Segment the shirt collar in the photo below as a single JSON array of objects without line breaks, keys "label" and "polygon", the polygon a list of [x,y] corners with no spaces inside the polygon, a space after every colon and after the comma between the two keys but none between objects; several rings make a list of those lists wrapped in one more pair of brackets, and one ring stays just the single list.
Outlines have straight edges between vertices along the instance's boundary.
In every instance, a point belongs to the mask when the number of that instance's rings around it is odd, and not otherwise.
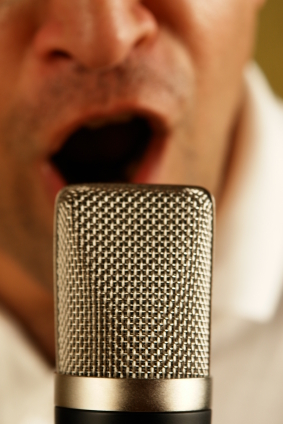
[{"label": "shirt collar", "polygon": [[221,309],[248,319],[259,321],[266,321],[272,318],[279,302],[283,283],[283,107],[279,100],[275,98],[261,72],[255,64],[251,64],[246,71],[245,78],[247,89],[247,100],[236,142],[235,158],[227,184],[216,230],[216,250],[213,293],[213,306],[216,310]]}]

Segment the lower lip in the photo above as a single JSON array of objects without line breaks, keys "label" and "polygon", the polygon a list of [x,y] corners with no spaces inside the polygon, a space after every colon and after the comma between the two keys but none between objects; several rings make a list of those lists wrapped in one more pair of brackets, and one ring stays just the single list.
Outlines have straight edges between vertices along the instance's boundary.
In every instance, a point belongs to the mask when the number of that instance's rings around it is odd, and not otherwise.
[{"label": "lower lip", "polygon": [[162,137],[157,137],[152,140],[143,160],[132,182],[139,184],[154,184],[158,182],[158,171],[161,160],[162,155],[165,149],[166,144],[166,140]]},{"label": "lower lip", "polygon": [[39,170],[42,180],[47,192],[47,194],[51,201],[53,205],[54,205],[58,192],[66,186],[66,182],[65,181],[55,168],[50,162],[45,161],[39,165]]}]

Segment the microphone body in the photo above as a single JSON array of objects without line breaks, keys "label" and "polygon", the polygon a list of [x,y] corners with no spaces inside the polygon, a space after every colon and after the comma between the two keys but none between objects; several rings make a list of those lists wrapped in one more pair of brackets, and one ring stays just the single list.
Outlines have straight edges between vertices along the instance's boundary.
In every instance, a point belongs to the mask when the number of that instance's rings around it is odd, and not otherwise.
[{"label": "microphone body", "polygon": [[213,202],[208,192],[203,189],[194,187],[132,185],[115,184],[69,186],[61,192],[57,200],[55,227],[55,301],[56,321],[57,371],[55,379],[55,424],[118,424],[122,423],[207,424],[211,423],[211,382],[209,373],[210,349],[210,311],[213,237]]}]

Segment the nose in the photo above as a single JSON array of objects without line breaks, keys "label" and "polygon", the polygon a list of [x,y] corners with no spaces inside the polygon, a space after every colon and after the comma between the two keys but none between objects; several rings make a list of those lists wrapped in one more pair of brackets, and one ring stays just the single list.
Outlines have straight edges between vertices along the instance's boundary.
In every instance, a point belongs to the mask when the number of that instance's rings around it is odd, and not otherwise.
[{"label": "nose", "polygon": [[108,69],[122,64],[137,47],[148,42],[153,39],[157,31],[157,23],[152,13],[137,0],[50,0],[46,14],[35,38],[35,47],[38,54],[45,57],[62,57],[85,68],[100,69]]}]

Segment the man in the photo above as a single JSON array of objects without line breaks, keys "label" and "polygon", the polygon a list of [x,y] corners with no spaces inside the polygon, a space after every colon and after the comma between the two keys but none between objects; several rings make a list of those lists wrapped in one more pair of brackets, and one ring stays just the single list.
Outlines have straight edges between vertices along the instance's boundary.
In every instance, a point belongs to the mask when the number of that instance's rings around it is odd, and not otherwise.
[{"label": "man", "polygon": [[[273,112],[266,129],[279,132],[282,111],[265,87],[257,70],[249,70],[246,79],[242,74],[252,54],[257,13],[264,0],[72,0],[0,0],[0,243],[2,322],[2,366],[5,370],[5,379],[1,387],[0,423],[47,423],[52,421],[52,366],[54,359],[52,307],[52,249],[53,207],[56,194],[67,182],[123,180],[132,182],[202,185],[214,194],[219,208],[219,254],[216,264],[215,303],[220,305],[215,314],[212,372],[215,380],[214,418],[216,423],[265,422],[271,408],[277,411],[270,421],[279,423],[281,401],[273,397],[273,401],[259,402],[254,390],[261,385],[259,371],[269,359],[252,355],[266,341],[257,325],[246,321],[248,307],[241,308],[246,313],[240,318],[228,315],[221,301],[222,292],[227,294],[226,309],[236,305],[237,296],[222,282],[237,274],[227,251],[243,252],[227,233],[246,234],[242,227],[232,227],[240,216],[243,224],[249,201],[243,202],[239,193],[251,193],[243,182],[250,181],[246,160],[254,157],[252,140],[258,136],[250,134],[249,125],[256,120],[251,115],[254,106],[266,99]],[[247,365],[246,357],[259,363],[247,367],[255,379],[240,379],[241,366]],[[20,323],[29,341],[19,334],[12,319]],[[257,340],[245,353],[244,340]],[[266,111],[260,107],[260,126]],[[271,306],[263,317],[272,317]],[[266,323],[265,336],[271,333]],[[41,352],[42,358],[36,355],[34,348]],[[277,348],[275,333],[272,346]],[[269,387],[275,388],[271,377]],[[51,364],[49,369],[42,357]],[[280,296],[277,288],[274,298]]]}]

